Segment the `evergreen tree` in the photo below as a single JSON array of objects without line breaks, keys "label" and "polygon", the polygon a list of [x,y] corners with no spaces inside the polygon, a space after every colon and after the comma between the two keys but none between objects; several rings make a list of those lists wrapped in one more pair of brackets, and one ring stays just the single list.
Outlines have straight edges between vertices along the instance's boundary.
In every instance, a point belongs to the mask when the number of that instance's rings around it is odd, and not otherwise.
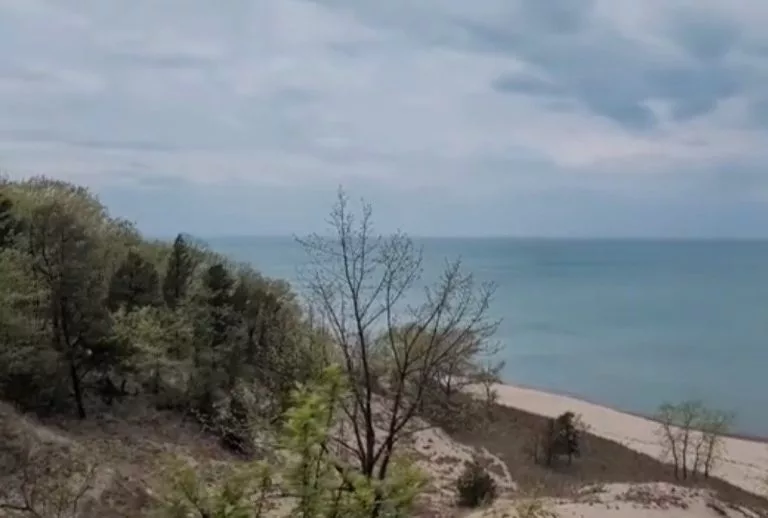
[{"label": "evergreen tree", "polygon": [[580,455],[580,435],[575,413],[568,411],[555,418],[551,418],[547,420],[547,425],[543,433],[543,438],[542,445],[544,452],[544,457],[546,465],[552,467],[557,456],[566,455],[570,463],[573,457]]},{"label": "evergreen tree", "polygon": [[196,322],[196,334],[194,358],[196,373],[197,408],[202,417],[208,419],[212,418],[216,401],[218,397],[215,393],[224,388],[233,389],[240,373],[239,350],[235,335],[238,320],[234,311],[232,298],[234,281],[226,267],[219,262],[207,268],[202,277],[203,294],[196,302],[200,312]]},{"label": "evergreen tree", "polygon": [[13,203],[2,193],[0,193],[0,250],[8,247],[12,244],[15,237],[21,229],[21,223],[15,216],[13,213]]},{"label": "evergreen tree", "polygon": [[171,308],[175,308],[180,302],[186,296],[195,265],[190,249],[185,240],[182,234],[179,234],[174,241],[171,253],[168,259],[167,269],[162,288],[165,302]]},{"label": "evergreen tree", "polygon": [[233,294],[234,280],[223,264],[218,263],[208,268],[204,276],[203,283],[206,290],[206,302],[209,313],[209,319],[210,345],[212,349],[216,349],[227,341],[231,328],[235,323],[233,309]]},{"label": "evergreen tree", "polygon": [[138,252],[131,250],[122,264],[114,274],[111,281],[107,300],[110,309],[115,310],[120,307],[124,307],[129,312],[144,306],[153,306],[159,304],[159,275],[154,265],[142,257]]},{"label": "evergreen tree", "polygon": [[579,431],[576,424],[576,415],[572,412],[568,411],[558,417],[556,426],[559,431],[559,449],[561,453],[567,455],[570,463],[573,457],[580,455],[579,442]]}]

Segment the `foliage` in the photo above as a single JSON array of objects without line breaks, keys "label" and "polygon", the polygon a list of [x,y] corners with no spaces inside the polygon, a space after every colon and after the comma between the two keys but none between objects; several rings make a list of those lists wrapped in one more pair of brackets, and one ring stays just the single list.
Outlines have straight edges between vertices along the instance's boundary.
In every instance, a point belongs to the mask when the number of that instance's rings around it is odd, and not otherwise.
[{"label": "foliage", "polygon": [[[397,445],[418,414],[452,399],[466,383],[478,381],[493,371],[480,369],[480,358],[493,352],[489,339],[497,324],[486,317],[493,286],[479,285],[455,263],[449,264],[439,283],[427,289],[424,302],[409,310],[403,294],[420,284],[421,256],[410,239],[400,233],[387,238],[373,235],[368,208],[357,226],[341,192],[332,216],[336,239],[330,242],[315,235],[304,242],[314,267],[306,309],[287,283],[266,278],[247,266],[238,265],[181,233],[172,244],[145,240],[131,223],[112,217],[89,189],[39,176],[20,182],[2,182],[0,194],[0,394],[26,410],[50,414],[72,412],[83,420],[127,398],[140,395],[157,406],[193,415],[229,448],[248,457],[258,451],[258,430],[273,425],[284,426],[283,446],[289,450],[288,463],[278,466],[283,486],[299,500],[299,515],[389,517],[403,516],[421,486],[421,479],[397,453]],[[234,513],[231,501],[249,492],[235,474],[232,484],[200,498],[214,506],[210,512]],[[352,442],[329,436],[339,420],[353,428]],[[251,470],[245,478],[259,486],[265,479]],[[374,359],[380,358],[387,376],[380,377]],[[381,413],[376,402],[387,402]],[[188,487],[197,483],[185,475]],[[383,413],[385,424],[375,422]]]},{"label": "foliage", "polygon": [[21,222],[14,213],[13,208],[13,202],[0,191],[0,250],[10,247],[13,243],[16,237],[20,232],[22,228]]},{"label": "foliage", "polygon": [[113,311],[123,306],[129,312],[138,308],[157,305],[159,301],[159,275],[154,265],[143,257],[135,250],[130,250],[125,260],[120,266],[112,277],[106,302]]},{"label": "foliage", "polygon": [[477,462],[473,462],[465,467],[464,471],[460,475],[456,482],[456,486],[458,497],[458,502],[460,506],[473,508],[489,504],[496,498],[497,490],[496,484],[493,478],[483,466]]},{"label": "foliage", "polygon": [[268,498],[272,489],[273,480],[269,466],[261,463],[248,464],[243,467],[228,470],[228,472],[220,475],[222,480],[217,483],[206,480],[192,467],[177,460],[171,463],[169,480],[170,488],[169,493],[158,513],[159,517],[172,518],[262,518],[268,509]]},{"label": "foliage", "polygon": [[348,393],[341,370],[329,366],[317,381],[297,388],[292,395],[293,406],[287,411],[280,444],[283,452],[283,461],[272,466],[262,463],[246,463],[224,475],[218,483],[202,480],[198,472],[188,466],[175,466],[170,493],[163,508],[164,516],[235,517],[261,517],[283,498],[292,503],[290,516],[304,518],[352,517],[357,518],[398,518],[407,516],[415,498],[424,486],[424,479],[408,463],[396,462],[389,476],[380,481],[371,481],[332,452],[332,428],[340,402]]},{"label": "foliage", "polygon": [[190,407],[214,416],[216,434],[236,423],[241,428],[258,416],[273,421],[284,413],[294,381],[303,381],[318,370],[314,350],[317,334],[308,326],[289,286],[240,267],[182,234],[171,244],[143,240],[130,223],[111,217],[103,205],[85,188],[38,176],[21,182],[5,182],[0,185],[0,223],[3,243],[0,260],[0,395],[28,410],[49,413],[73,410],[82,418],[106,405],[142,392],[161,407],[185,411]]},{"label": "foliage", "polygon": [[343,400],[349,396],[343,371],[336,367],[328,367],[318,382],[299,388],[294,394],[294,406],[288,411],[283,442],[285,449],[293,455],[286,467],[285,473],[289,492],[299,500],[292,516],[307,518],[339,516],[368,517],[405,517],[415,498],[425,484],[421,475],[406,462],[396,461],[389,475],[379,480],[372,480],[353,466],[342,462],[338,449],[334,448],[331,433]]},{"label": "foliage", "polygon": [[196,267],[195,261],[191,249],[183,235],[179,234],[174,241],[171,252],[168,257],[167,266],[162,288],[164,300],[168,306],[173,309],[185,299]]},{"label": "foliage", "polygon": [[557,458],[561,456],[567,456],[570,465],[574,456],[581,456],[581,430],[584,426],[579,418],[572,412],[568,411],[555,418],[551,418],[546,421],[546,425],[535,439],[533,447],[533,455],[535,461],[543,460],[546,466],[550,467],[554,465]]},{"label": "foliage", "polygon": [[87,376],[92,373],[104,374],[123,359],[129,351],[112,340],[109,315],[103,305],[105,283],[96,265],[98,260],[98,242],[92,234],[90,229],[69,206],[56,200],[42,204],[33,210],[28,226],[28,244],[33,274],[46,290],[46,315],[51,327],[52,348],[59,356],[65,367],[79,418],[86,418],[84,398]]}]

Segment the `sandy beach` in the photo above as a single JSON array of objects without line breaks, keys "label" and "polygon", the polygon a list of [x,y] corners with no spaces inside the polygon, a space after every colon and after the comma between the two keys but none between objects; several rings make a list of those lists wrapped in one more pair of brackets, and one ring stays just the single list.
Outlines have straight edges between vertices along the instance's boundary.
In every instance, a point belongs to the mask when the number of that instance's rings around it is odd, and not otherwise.
[{"label": "sandy beach", "polygon": [[[548,417],[555,417],[569,410],[580,416],[589,427],[589,431],[595,435],[618,442],[627,447],[665,461],[662,449],[657,436],[658,424],[651,420],[618,411],[571,397],[505,384],[498,384],[494,387],[497,391],[500,404]],[[724,457],[712,474],[748,491],[764,495],[768,487],[765,482],[768,475],[768,443],[728,437],[724,439],[725,451]]]}]

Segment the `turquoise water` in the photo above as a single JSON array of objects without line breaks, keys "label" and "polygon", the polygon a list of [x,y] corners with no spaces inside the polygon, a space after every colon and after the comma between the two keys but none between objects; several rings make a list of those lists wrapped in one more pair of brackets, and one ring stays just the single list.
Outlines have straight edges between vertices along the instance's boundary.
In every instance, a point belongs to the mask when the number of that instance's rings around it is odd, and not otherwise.
[{"label": "turquoise water", "polygon": [[[768,437],[768,242],[690,241],[686,242],[456,239],[418,239],[424,247],[426,277],[435,276],[446,258],[462,257],[465,267],[480,280],[494,281],[498,286],[492,309],[495,316],[503,319],[496,338],[505,346],[501,358],[506,360],[505,381],[571,394],[632,412],[651,414],[662,401],[700,398],[717,407],[736,412],[738,432]],[[294,280],[305,255],[291,238],[222,238],[208,240],[212,247],[241,261],[248,261],[267,275]]]}]

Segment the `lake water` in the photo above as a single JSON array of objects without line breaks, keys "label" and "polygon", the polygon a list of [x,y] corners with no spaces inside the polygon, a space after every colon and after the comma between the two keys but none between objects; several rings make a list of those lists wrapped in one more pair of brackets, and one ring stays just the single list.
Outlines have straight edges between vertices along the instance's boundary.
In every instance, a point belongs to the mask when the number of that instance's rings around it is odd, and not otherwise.
[{"label": "lake water", "polygon": [[[425,276],[434,277],[446,260],[461,256],[465,267],[480,280],[494,281],[498,286],[492,307],[493,315],[503,319],[496,338],[504,345],[502,359],[506,361],[505,381],[578,396],[595,402],[638,413],[650,414],[663,402],[697,397],[716,407],[736,412],[738,431],[768,437],[768,242],[704,241],[593,241],[437,238],[416,240],[424,249]],[[240,261],[248,261],[265,274],[294,281],[306,256],[292,238],[221,238],[207,240],[213,248]]]}]

